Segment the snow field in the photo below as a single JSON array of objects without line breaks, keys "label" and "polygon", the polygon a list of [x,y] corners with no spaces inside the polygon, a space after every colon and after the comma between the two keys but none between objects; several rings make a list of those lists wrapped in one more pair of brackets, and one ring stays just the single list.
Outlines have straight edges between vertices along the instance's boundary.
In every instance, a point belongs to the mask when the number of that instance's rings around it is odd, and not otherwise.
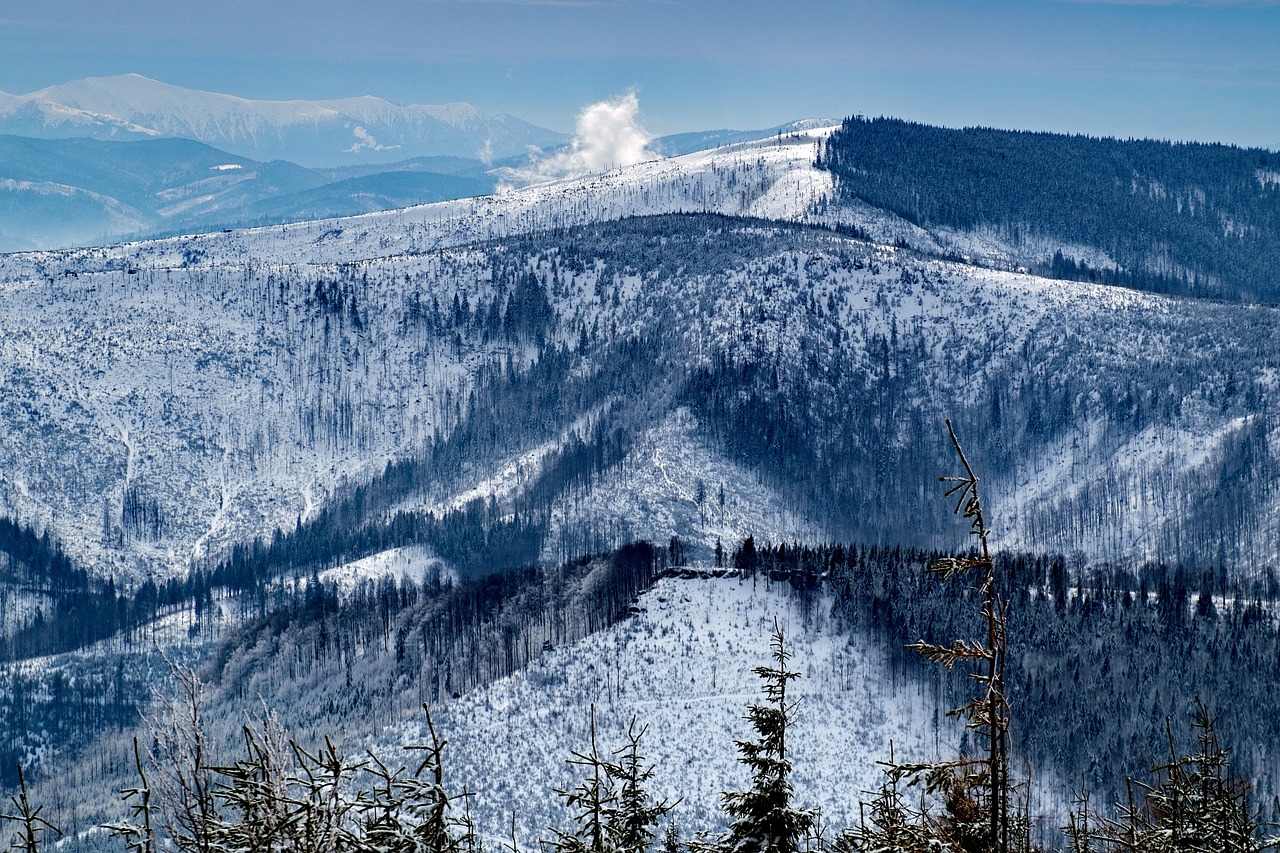
[{"label": "snow field", "polygon": [[[649,789],[656,798],[682,799],[673,814],[685,835],[721,826],[720,793],[745,787],[749,777],[736,759],[735,741],[755,737],[744,717],[749,704],[763,701],[759,680],[751,668],[769,663],[769,643],[776,620],[786,636],[791,669],[803,675],[788,690],[798,702],[795,724],[788,736],[797,804],[822,809],[824,823],[835,830],[856,820],[861,792],[874,788],[882,778],[876,761],[888,758],[891,741],[898,760],[925,760],[949,753],[957,741],[954,726],[941,718],[930,691],[918,684],[890,680],[882,653],[869,639],[837,632],[829,619],[827,602],[815,599],[808,607],[778,584],[723,579],[663,579],[638,600],[640,613],[576,644],[548,651],[525,671],[432,711],[438,731],[449,741],[445,753],[446,780],[452,791],[474,791],[471,810],[482,831],[496,841],[507,837],[513,810],[522,847],[549,836],[549,826],[567,827],[567,815],[552,789],[569,789],[579,781],[566,761],[572,751],[588,751],[590,708],[595,705],[597,738],[602,754],[622,747],[631,717],[647,729],[641,751],[657,768]],[[418,743],[423,726],[412,722],[387,744]]]},{"label": "snow field", "polygon": [[[718,538],[727,556],[749,530],[758,542],[824,541],[825,530],[797,514],[753,472],[721,456],[698,433],[698,425],[687,409],[679,408],[642,436],[627,457],[589,490],[577,490],[560,498],[554,505],[543,557],[556,562],[593,550],[591,541],[583,541],[581,530],[622,540],[647,539],[661,545],[673,535],[679,536],[691,554],[709,562]],[[697,502],[699,482],[704,490],[701,503]]]}]

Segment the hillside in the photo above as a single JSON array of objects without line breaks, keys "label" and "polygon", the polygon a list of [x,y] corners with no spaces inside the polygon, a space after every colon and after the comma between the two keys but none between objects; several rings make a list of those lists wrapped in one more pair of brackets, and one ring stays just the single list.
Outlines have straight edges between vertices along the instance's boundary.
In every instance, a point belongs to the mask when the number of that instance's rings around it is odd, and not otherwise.
[{"label": "hillside", "polygon": [[[421,703],[429,703],[438,730],[448,742],[445,774],[451,791],[471,790],[470,811],[491,843],[506,839],[512,811],[524,845],[568,821],[555,790],[571,786],[570,752],[585,750],[592,705],[602,752],[616,749],[631,718],[650,727],[642,747],[659,768],[649,787],[661,796],[684,796],[675,816],[686,836],[723,827],[718,794],[746,780],[732,744],[748,735],[743,709],[761,696],[753,671],[777,619],[801,677],[788,691],[801,710],[787,740],[800,802],[822,808],[828,834],[854,821],[890,745],[900,761],[953,755],[961,727],[937,711],[967,702],[975,688],[962,667],[949,675],[906,649],[906,642],[970,636],[982,620],[963,582],[942,582],[922,570],[937,555],[907,548],[795,545],[750,551],[744,542],[725,557],[741,570],[669,566],[679,551],[635,543],[613,552],[541,569],[522,568],[472,581],[442,582],[438,564],[404,549],[166,614],[134,635],[5,668],[0,723],[14,733],[4,757],[23,761],[48,792],[63,826],[89,826],[121,814],[115,791],[128,783],[131,711],[136,707],[162,719],[174,687],[152,642],[200,668],[202,730],[216,762],[241,749],[243,725],[266,714],[308,750],[328,737],[354,761],[369,747],[395,765],[402,745],[423,742]],[[1062,558],[1000,554],[997,574],[1011,604],[1008,684],[1016,722],[1012,738],[1019,768],[1033,768],[1035,832],[1051,837],[1062,822],[1071,780],[1084,780],[1104,808],[1125,797],[1124,775],[1139,777],[1175,742],[1187,743],[1187,711],[1203,699],[1217,715],[1238,771],[1269,792],[1277,780],[1276,719],[1269,711],[1277,639],[1272,618],[1279,589],[1273,576],[1237,580],[1152,564],[1135,573],[1111,565],[1069,572]],[[90,761],[70,760],[88,740]],[[144,703],[146,686],[158,689],[158,701]]]},{"label": "hillside", "polygon": [[[331,736],[348,755],[370,749],[397,762],[401,746],[423,739],[420,702],[430,702],[436,726],[448,740],[446,766],[451,788],[473,790],[472,812],[488,840],[503,838],[514,809],[522,844],[531,845],[568,817],[552,790],[573,785],[568,751],[584,749],[593,704],[601,747],[614,750],[633,717],[648,727],[643,753],[660,768],[650,790],[682,801],[675,814],[687,833],[720,828],[719,793],[745,781],[733,741],[747,737],[746,707],[761,697],[753,668],[765,660],[775,624],[786,632],[793,668],[803,674],[793,690],[800,710],[790,743],[799,800],[822,810],[831,827],[856,820],[859,799],[880,781],[879,761],[892,747],[903,760],[937,757],[955,748],[956,734],[938,712],[932,688],[894,670],[873,635],[842,629],[829,597],[807,597],[766,578],[662,578],[635,599],[634,581],[651,571],[647,545],[627,551],[540,573],[519,572],[450,590],[378,576],[362,591],[280,591],[269,617],[244,616],[243,627],[228,629],[201,671],[203,734],[219,762],[238,747],[241,725],[269,708],[289,735],[308,745]],[[40,750],[16,754],[58,794],[51,804],[65,826],[81,827],[116,817],[122,808],[112,790],[128,783],[131,766],[122,760],[132,728],[120,704],[133,702],[163,720],[163,702],[141,702],[138,685],[150,682],[166,697],[175,689],[156,653],[141,645],[99,648],[31,663],[9,674],[31,692],[54,687],[67,695],[67,706],[43,696],[30,705],[53,719],[99,707],[77,687],[117,654],[127,664],[106,679],[114,716],[99,722],[93,762],[71,763],[65,728],[33,738]],[[182,626],[211,624],[188,611],[162,620],[173,636],[156,635],[178,660],[201,657],[196,631],[186,638]],[[621,582],[619,599],[605,607],[610,587]],[[390,590],[395,599],[388,613],[378,601]]]},{"label": "hillside", "polygon": [[[373,481],[390,508],[428,511],[466,494],[487,499],[487,483],[508,465],[523,471],[512,490],[494,489],[500,514],[520,505],[553,556],[678,533],[709,554],[716,538],[837,536],[870,541],[936,541],[925,494],[942,464],[941,417],[949,414],[973,440],[990,479],[1003,545],[1132,560],[1164,557],[1248,565],[1275,553],[1274,429],[1268,417],[1277,361],[1274,310],[1153,296],[941,261],[819,229],[741,218],[641,214],[686,207],[817,222],[831,176],[813,167],[819,133],[732,147],[494,196],[337,220],[2,259],[5,399],[0,511],[53,531],[71,554],[122,578],[175,574],[236,544],[308,521],[346,489]],[[538,454],[580,446],[589,472],[543,482]],[[387,464],[425,460],[419,471],[382,481]],[[686,460],[675,477],[652,476],[663,459]]]},{"label": "hillside", "polygon": [[[607,752],[622,746],[631,718],[648,727],[642,751],[658,770],[649,787],[656,798],[683,799],[673,815],[686,833],[720,828],[719,795],[749,784],[733,742],[751,737],[745,707],[760,700],[760,681],[751,670],[765,661],[775,622],[784,631],[800,680],[793,685],[800,708],[790,738],[797,801],[821,809],[829,826],[845,826],[856,820],[862,792],[876,788],[882,779],[876,760],[887,759],[891,742],[900,760],[928,760],[952,751],[957,734],[941,716],[932,693],[917,682],[888,680],[885,652],[866,636],[848,636],[831,621],[829,600],[806,607],[781,584],[715,578],[696,580],[663,579],[638,600],[639,613],[610,629],[543,653],[527,669],[436,710],[435,722],[449,737],[448,770],[455,786],[476,792],[471,809],[483,832],[492,839],[502,839],[512,811],[517,813],[522,844],[531,845],[551,827],[568,825],[568,810],[547,793],[577,784],[567,751],[587,749],[591,705],[595,707],[597,740]],[[416,721],[380,738],[387,745],[417,742],[424,734]]]},{"label": "hillside", "polygon": [[1055,277],[1119,284],[1150,291],[1273,303],[1280,301],[1280,281],[1273,260],[1280,248],[1280,158],[1272,151],[1215,144],[1177,143],[1004,131],[987,128],[947,129],[896,120],[848,118],[826,143],[821,160],[837,179],[839,198],[892,212],[945,241],[962,237],[1001,246],[1013,262]]}]

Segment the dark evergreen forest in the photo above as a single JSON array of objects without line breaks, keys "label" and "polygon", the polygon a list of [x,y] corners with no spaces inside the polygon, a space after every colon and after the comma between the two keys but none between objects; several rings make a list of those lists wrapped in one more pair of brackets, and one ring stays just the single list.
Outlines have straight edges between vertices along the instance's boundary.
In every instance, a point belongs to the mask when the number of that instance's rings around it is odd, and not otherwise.
[{"label": "dark evergreen forest", "polygon": [[1273,177],[1280,166],[1280,155],[1261,149],[1243,149],[1227,145],[1116,139],[978,128],[950,129],[885,118],[848,117],[826,144],[819,162],[836,176],[841,194],[893,212],[917,225],[996,231],[1016,245],[1035,237],[1103,250],[1119,267],[1103,270],[1059,253],[1049,262],[1028,263],[1035,271],[1055,277],[1093,281],[1158,292],[1272,303],[1280,300],[1280,273],[1273,260],[1280,255],[1280,185]]},{"label": "dark evergreen forest", "polygon": [[[1125,801],[1124,777],[1138,778],[1169,755],[1165,724],[1169,720],[1180,743],[1190,739],[1189,724],[1198,699],[1210,707],[1231,744],[1238,772],[1263,792],[1280,791],[1280,723],[1271,712],[1280,691],[1280,640],[1274,615],[1280,581],[1272,570],[1247,577],[1228,577],[1226,572],[1151,564],[1132,570],[1111,566],[1071,566],[1059,555],[997,554],[1000,594],[1009,600],[1009,693],[1016,723],[1012,734],[1017,755],[1035,768],[1050,769],[1077,790],[1088,787],[1102,804]],[[943,671],[906,647],[920,640],[941,643],[978,634],[977,591],[962,584],[942,583],[924,571],[939,554],[907,547],[779,545],[735,552],[733,559],[744,571],[792,586],[798,595],[812,598],[822,588],[834,596],[836,613],[851,630],[866,630],[881,640],[890,654],[895,678],[921,678],[935,687],[946,707],[960,707],[974,691],[968,675]],[[1268,821],[1280,818],[1266,799]]]}]

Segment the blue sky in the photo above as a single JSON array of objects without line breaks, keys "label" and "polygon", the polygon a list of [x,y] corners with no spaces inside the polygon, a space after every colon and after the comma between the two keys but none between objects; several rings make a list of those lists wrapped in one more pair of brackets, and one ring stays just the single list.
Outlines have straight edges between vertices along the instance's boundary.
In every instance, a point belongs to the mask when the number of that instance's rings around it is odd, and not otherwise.
[{"label": "blue sky", "polygon": [[134,72],[180,85],[258,98],[317,98],[374,94],[402,102],[470,101],[485,110],[510,112],[544,126],[569,132],[582,106],[633,89],[638,92],[644,127],[657,134],[718,127],[757,128],[804,116],[891,115],[938,124],[990,126],[1280,146],[1280,2],[1148,0],[1077,2],[1067,0],[496,0],[225,0],[190,3],[180,0],[0,0],[0,90],[18,94],[82,77]]}]

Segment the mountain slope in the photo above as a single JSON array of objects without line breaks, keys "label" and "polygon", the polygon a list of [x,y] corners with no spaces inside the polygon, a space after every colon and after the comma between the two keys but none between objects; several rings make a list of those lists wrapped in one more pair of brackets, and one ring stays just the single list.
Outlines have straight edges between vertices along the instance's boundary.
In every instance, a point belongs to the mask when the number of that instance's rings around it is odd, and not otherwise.
[{"label": "mountain slope", "polygon": [[1057,276],[1120,284],[1148,290],[1276,303],[1280,298],[1280,279],[1271,260],[1280,250],[1280,157],[1264,149],[1243,149],[1228,145],[1108,139],[975,128],[959,130],[933,127],[896,120],[848,118],[825,145],[821,161],[838,179],[840,197],[895,213],[945,240],[956,234],[973,235],[1002,246],[1017,263]]},{"label": "mountain slope", "polygon": [[[988,479],[1001,545],[1074,551],[1115,559],[1186,558],[1250,565],[1276,546],[1275,426],[1267,416],[1278,358],[1273,309],[1171,299],[924,259],[824,232],[740,220],[687,217],[639,219],[529,238],[351,263],[271,261],[277,229],[140,245],[126,250],[12,257],[15,267],[41,263],[43,276],[7,275],[3,301],[4,461],[0,497],[6,512],[54,530],[72,553],[111,573],[183,572],[188,561],[311,518],[347,485],[374,480],[406,511],[430,510],[546,442],[589,461],[592,474],[542,491],[499,491],[501,512],[516,501],[572,541],[612,544],[630,536],[687,536],[708,554],[716,539],[740,538],[768,518],[788,517],[769,536],[830,535],[865,541],[939,541],[929,482],[949,466],[939,424],[949,414],[971,440]],[[364,227],[353,242],[336,226],[314,245],[341,255],[372,242]],[[380,481],[388,461],[430,461],[418,476]],[[665,458],[692,460],[673,480],[650,476]],[[727,514],[717,504],[720,484],[728,485]]]},{"label": "mountain slope", "polygon": [[0,91],[0,120],[5,134],[57,139],[79,137],[118,140],[138,140],[157,137],[159,133],[153,129],[137,126],[117,118],[88,112],[65,105],[51,102],[29,96],[17,96]]},{"label": "mountain slope", "polygon": [[[1169,298],[940,261],[821,230],[739,217],[640,214],[695,209],[856,227],[860,233],[929,235],[831,203],[832,178],[813,166],[821,131],[710,151],[492,196],[351,218],[3,259],[4,460],[0,508],[50,529],[103,572],[173,573],[247,538],[291,530],[355,484],[371,482],[405,512],[426,512],[468,492],[537,447],[558,448],[558,473],[544,481],[538,462],[496,508],[535,521],[548,555],[679,533],[708,555],[717,537],[829,535],[861,541],[938,541],[927,484],[948,465],[939,423],[955,418],[987,474],[1002,544],[1129,560],[1158,558],[1251,565],[1280,546],[1275,425],[1268,413],[1276,391],[1276,314],[1272,309]],[[668,458],[695,460],[672,479],[645,473]],[[388,462],[414,462],[396,482],[382,478]]]},{"label": "mountain slope", "polygon": [[[928,689],[912,682],[888,680],[885,653],[868,638],[843,634],[828,620],[829,601],[807,608],[784,588],[733,579],[662,580],[638,600],[638,613],[612,628],[542,654],[527,669],[435,710],[435,725],[449,739],[445,767],[456,788],[476,792],[470,807],[481,831],[491,839],[505,838],[512,811],[518,815],[521,844],[532,844],[552,826],[569,826],[568,810],[548,794],[554,789],[569,790],[580,781],[566,759],[589,748],[590,707],[595,706],[597,740],[603,753],[622,747],[630,720],[648,728],[640,751],[657,769],[649,789],[656,798],[682,799],[673,814],[686,833],[724,826],[718,807],[721,792],[750,785],[733,743],[753,736],[745,717],[748,704],[761,702],[760,681],[751,670],[767,662],[769,639],[776,623],[784,632],[793,657],[790,667],[803,676],[788,688],[798,701],[796,723],[787,736],[797,804],[821,808],[826,826],[845,827],[857,822],[859,801],[883,779],[876,761],[888,758],[891,743],[898,760],[928,760],[950,754],[958,738]],[[389,745],[416,742],[424,735],[415,723],[380,738]]]}]

